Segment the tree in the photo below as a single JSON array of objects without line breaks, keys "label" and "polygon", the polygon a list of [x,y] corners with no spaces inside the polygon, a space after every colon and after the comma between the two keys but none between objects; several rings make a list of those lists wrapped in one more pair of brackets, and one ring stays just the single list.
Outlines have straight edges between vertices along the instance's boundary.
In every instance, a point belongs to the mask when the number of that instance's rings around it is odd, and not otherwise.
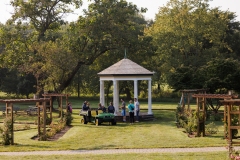
[{"label": "tree", "polygon": [[204,75],[204,87],[209,88],[209,91],[212,93],[227,93],[229,89],[230,90],[233,90],[238,89],[240,85],[239,84],[238,79],[235,78],[239,75],[240,64],[239,66],[239,60],[233,60],[232,58],[226,59],[222,59],[216,58],[211,61],[208,62],[207,65],[201,68],[202,75]]},{"label": "tree", "polygon": [[[229,27],[229,23],[233,21],[234,16],[229,16],[234,14],[228,11],[222,11],[217,8],[210,9],[209,7],[208,0],[170,0],[166,6],[160,8],[159,12],[156,16],[156,20],[152,26],[145,33],[153,37],[153,42],[157,47],[156,56],[152,57],[154,59],[158,59],[155,61],[157,68],[156,67],[157,72],[161,73],[161,76],[167,78],[162,78],[170,81],[175,72],[178,72],[179,76],[186,76],[191,79],[196,80],[191,74],[193,73],[197,73],[199,68],[203,66],[214,57],[223,58],[223,59],[229,57],[229,53],[232,49],[229,43],[225,41],[227,37],[227,31],[230,31]],[[182,81],[178,86],[174,85],[178,90],[184,86],[187,87],[189,81]],[[181,71],[187,69],[188,67],[190,74],[180,75]],[[201,79],[198,79],[200,83],[202,82]],[[195,87],[200,85],[194,84]],[[190,84],[188,88],[193,86]],[[180,80],[176,81],[180,83]]]},{"label": "tree", "polygon": [[0,90],[7,93],[8,94],[24,95],[28,98],[29,98],[29,94],[36,92],[36,87],[35,89],[36,84],[34,76],[30,74],[18,74],[20,73],[16,70],[12,70],[4,68],[1,68],[0,71],[1,78],[0,85]]},{"label": "tree", "polygon": [[[65,13],[64,5],[73,2],[81,2],[79,1],[64,0],[56,1],[25,1],[20,1],[19,4],[17,0],[12,2],[16,10],[15,14],[12,20],[19,22],[15,24],[9,22],[7,26],[2,28],[1,37],[1,45],[6,47],[0,57],[3,66],[19,68],[17,69],[22,72],[31,73],[36,77],[38,93],[41,93],[44,89],[49,90],[49,89],[59,93],[63,91],[66,87],[70,85],[74,77],[83,66],[88,65],[92,65],[96,59],[103,55],[112,50],[123,48],[131,48],[131,45],[138,44],[139,39],[143,34],[143,27],[138,24],[142,24],[142,18],[136,18],[138,14],[145,11],[145,9],[139,10],[136,5],[130,4],[125,1],[109,0],[96,0],[89,6],[89,10],[85,11],[85,15],[79,17],[78,21],[70,24],[63,25],[61,19],[59,10]],[[23,23],[19,20],[28,18],[29,22]]]},{"label": "tree", "polygon": [[72,5],[76,7],[74,8],[79,8],[82,4],[82,0],[33,0],[29,1],[21,0],[11,0],[11,4],[14,8],[14,13],[11,20],[8,22],[18,21],[16,22],[20,23],[25,20],[25,21],[29,21],[30,23],[38,33],[38,41],[43,40],[44,40],[46,31],[48,30],[53,30],[57,29],[64,23],[63,18],[67,13],[71,13],[70,5]]}]

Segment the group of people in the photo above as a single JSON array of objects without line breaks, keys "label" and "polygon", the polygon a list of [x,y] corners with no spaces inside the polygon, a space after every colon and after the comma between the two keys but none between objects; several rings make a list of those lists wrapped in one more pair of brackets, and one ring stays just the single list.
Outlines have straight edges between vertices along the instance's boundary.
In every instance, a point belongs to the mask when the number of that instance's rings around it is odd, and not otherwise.
[{"label": "group of people", "polygon": [[[132,100],[130,100],[128,105],[129,117],[130,124],[133,124],[135,122],[139,122],[140,105],[137,98],[134,98],[134,104]],[[98,105],[98,110],[102,110],[104,112],[113,113],[114,115],[115,111],[115,107],[114,107],[112,102],[111,101],[107,109],[100,103]],[[126,122],[126,105],[124,99],[121,99],[121,114],[123,117],[123,122]],[[87,111],[91,109],[90,107],[90,103],[86,101],[85,100],[82,106],[82,110],[85,111]],[[134,121],[134,114],[136,111],[136,121]]]},{"label": "group of people", "polygon": [[[91,110],[90,105],[90,103],[86,101],[85,100],[82,106],[82,110],[85,111]],[[110,105],[108,107],[108,113],[114,113],[115,111],[115,109],[112,102],[110,102]],[[104,106],[104,104],[103,106],[100,102],[98,105],[98,110],[103,110],[101,111],[106,112],[107,110]]]},{"label": "group of people", "polygon": [[[140,105],[137,99],[138,98],[134,98],[134,105],[132,101],[133,100],[130,100],[128,105],[129,117],[130,124],[133,124],[134,123],[134,113],[136,110],[136,120],[135,122],[139,122],[139,119]],[[123,117],[123,122],[126,122],[126,105],[124,99],[121,99],[122,104],[121,107],[122,110],[121,113]]]},{"label": "group of people", "polygon": [[[128,104],[129,118],[130,124],[132,124],[134,123],[134,113],[136,110],[136,120],[135,122],[139,122],[139,119],[140,105],[137,99],[138,98],[134,98],[134,105],[131,99]],[[107,110],[100,102],[98,105],[98,110],[102,110],[104,112],[108,111],[108,113],[113,113],[113,115],[115,111],[115,107],[114,107],[112,102],[110,102],[110,103]],[[126,105],[124,99],[121,99],[122,104],[121,105],[121,113],[123,117],[123,122],[126,122]],[[82,110],[85,111],[91,110],[90,105],[90,103],[86,101],[85,100],[82,106]],[[67,109],[66,107],[68,113],[72,113],[72,106],[70,102],[68,102],[67,107]]]}]

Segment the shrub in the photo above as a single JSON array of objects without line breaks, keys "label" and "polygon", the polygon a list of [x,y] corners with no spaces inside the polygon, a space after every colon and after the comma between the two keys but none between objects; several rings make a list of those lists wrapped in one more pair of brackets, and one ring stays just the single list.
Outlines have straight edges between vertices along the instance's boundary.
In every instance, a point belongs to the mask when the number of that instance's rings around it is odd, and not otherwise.
[{"label": "shrub", "polygon": [[192,115],[188,117],[188,122],[186,126],[185,127],[186,131],[190,134],[192,134],[192,133],[197,131],[197,122],[196,115],[195,117],[193,113]]},{"label": "shrub", "polygon": [[73,118],[71,113],[67,112],[65,115],[65,121],[67,126],[70,126],[72,122]]},{"label": "shrub", "polygon": [[218,131],[218,127],[214,124],[216,123],[212,122],[210,123],[205,126],[206,130],[209,134],[217,134],[219,130]]},{"label": "shrub", "polygon": [[10,135],[13,129],[13,125],[12,120],[11,118],[5,118],[4,120],[4,124],[2,128],[0,130],[2,141],[1,143],[4,145],[10,145],[11,137]]},{"label": "shrub", "polygon": [[214,116],[214,120],[217,121],[221,121],[222,120],[222,116],[218,113],[215,113]]}]

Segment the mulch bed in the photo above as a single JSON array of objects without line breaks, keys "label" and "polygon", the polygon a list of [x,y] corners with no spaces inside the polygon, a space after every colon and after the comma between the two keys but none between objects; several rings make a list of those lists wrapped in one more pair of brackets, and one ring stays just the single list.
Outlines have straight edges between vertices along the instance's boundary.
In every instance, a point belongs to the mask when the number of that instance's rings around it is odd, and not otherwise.
[{"label": "mulch bed", "polygon": [[[54,135],[54,136],[47,139],[47,141],[55,141],[62,137],[72,126],[65,126],[64,129],[63,129],[59,132]],[[39,139],[38,136],[35,136],[31,138],[34,140],[38,140]]]}]

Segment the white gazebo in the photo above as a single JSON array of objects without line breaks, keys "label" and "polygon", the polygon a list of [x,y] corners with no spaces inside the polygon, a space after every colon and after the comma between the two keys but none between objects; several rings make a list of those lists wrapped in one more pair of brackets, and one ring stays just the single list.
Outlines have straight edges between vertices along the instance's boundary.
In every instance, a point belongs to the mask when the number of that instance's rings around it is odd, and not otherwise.
[{"label": "white gazebo", "polygon": [[120,61],[116,63],[102,71],[97,74],[100,78],[100,102],[101,104],[105,104],[104,91],[104,81],[113,81],[113,104],[115,108],[115,114],[118,112],[119,108],[118,109],[119,103],[119,81],[134,81],[134,98],[138,98],[138,80],[147,80],[148,82],[148,114],[152,114],[152,98],[151,91],[152,93],[151,87],[152,89],[151,83],[154,72],[152,72],[146,69],[134,62],[126,58],[125,58]]}]

